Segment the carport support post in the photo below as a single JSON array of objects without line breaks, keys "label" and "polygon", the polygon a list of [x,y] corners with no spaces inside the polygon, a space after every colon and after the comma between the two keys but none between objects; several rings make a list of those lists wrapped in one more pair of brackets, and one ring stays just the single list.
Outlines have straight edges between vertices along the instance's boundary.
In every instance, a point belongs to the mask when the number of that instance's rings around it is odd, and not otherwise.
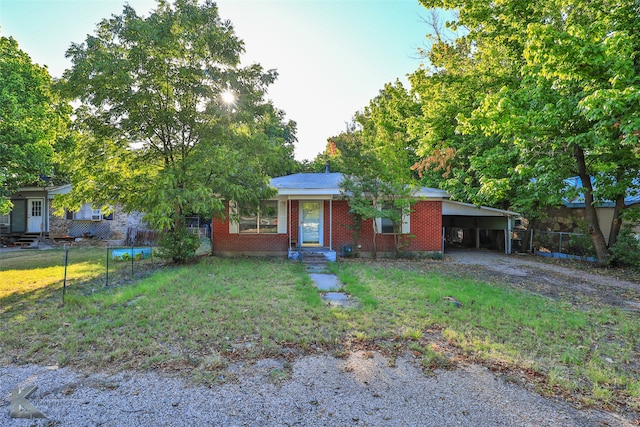
[{"label": "carport support post", "polygon": [[511,245],[512,241],[511,236],[511,222],[512,218],[511,217],[507,217],[507,224],[506,222],[507,228],[503,230],[505,234],[505,253],[506,255],[510,255],[512,251],[511,250]]},{"label": "carport support post", "polygon": [[475,237],[476,249],[480,249],[480,228],[477,226],[476,225],[475,232]]}]

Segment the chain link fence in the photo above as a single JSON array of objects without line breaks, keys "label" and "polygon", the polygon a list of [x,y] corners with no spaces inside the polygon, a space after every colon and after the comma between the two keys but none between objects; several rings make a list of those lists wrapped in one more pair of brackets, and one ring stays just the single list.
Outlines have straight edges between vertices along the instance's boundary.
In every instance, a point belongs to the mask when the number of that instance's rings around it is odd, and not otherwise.
[{"label": "chain link fence", "polygon": [[156,248],[149,246],[124,246],[88,247],[66,245],[63,249],[64,259],[63,264],[63,302],[69,287],[73,286],[74,290],[83,293],[91,293],[100,287],[112,287],[132,282],[146,275],[164,265],[165,261],[158,258]]},{"label": "chain link fence", "polygon": [[566,258],[590,260],[595,258],[595,252],[590,237],[584,234],[563,232],[554,232],[548,231],[534,230],[532,242],[534,252],[539,255],[560,258]]}]

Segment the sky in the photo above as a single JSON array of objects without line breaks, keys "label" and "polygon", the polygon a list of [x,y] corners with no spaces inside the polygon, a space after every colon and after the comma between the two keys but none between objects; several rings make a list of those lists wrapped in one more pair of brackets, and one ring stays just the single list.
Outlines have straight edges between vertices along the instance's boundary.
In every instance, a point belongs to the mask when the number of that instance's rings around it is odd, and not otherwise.
[{"label": "sky", "polygon": [[[232,21],[238,36],[245,42],[245,53],[242,58],[243,66],[258,62],[266,69],[277,69],[279,78],[270,88],[267,97],[292,120],[297,123],[296,160],[312,159],[325,148],[327,139],[344,131],[356,112],[364,108],[387,83],[399,80],[408,87],[406,76],[420,67],[422,62],[417,50],[426,46],[426,36],[431,30],[423,21],[430,13],[415,0],[217,0],[220,17]],[[72,43],[82,43],[102,19],[121,14],[126,0],[0,0],[0,35],[14,37],[22,50],[30,55],[33,62],[47,66],[52,77],[59,77],[71,64],[64,54]],[[155,0],[128,0],[139,15],[146,15],[155,8]]]}]

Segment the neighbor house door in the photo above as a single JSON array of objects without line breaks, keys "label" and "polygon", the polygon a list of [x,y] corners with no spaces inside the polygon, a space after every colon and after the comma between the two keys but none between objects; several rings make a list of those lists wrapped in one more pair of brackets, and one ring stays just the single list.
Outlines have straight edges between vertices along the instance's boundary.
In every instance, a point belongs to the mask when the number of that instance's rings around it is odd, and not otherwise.
[{"label": "neighbor house door", "polygon": [[40,231],[44,231],[44,199],[39,198],[37,199],[28,199],[27,214],[27,232],[32,233],[39,233]]},{"label": "neighbor house door", "polygon": [[323,246],[323,202],[319,201],[302,201],[301,204],[300,214],[301,230],[301,244],[309,246]]}]

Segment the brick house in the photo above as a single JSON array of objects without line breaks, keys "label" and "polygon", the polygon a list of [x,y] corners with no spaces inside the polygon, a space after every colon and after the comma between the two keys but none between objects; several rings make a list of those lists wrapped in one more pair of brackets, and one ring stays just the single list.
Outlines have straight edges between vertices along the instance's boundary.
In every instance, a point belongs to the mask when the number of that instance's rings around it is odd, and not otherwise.
[{"label": "brick house", "polygon": [[[212,246],[214,255],[225,256],[253,255],[258,256],[288,256],[294,259],[300,251],[320,251],[331,261],[353,242],[348,202],[341,192],[342,173],[300,173],[272,179],[270,184],[279,191],[273,199],[262,201],[258,213],[244,212],[232,201],[226,204],[227,210],[225,219],[213,219],[212,224]],[[491,208],[479,208],[469,204],[451,201],[447,192],[431,188],[422,188],[413,193],[417,200],[408,214],[403,217],[402,234],[408,237],[403,251],[414,254],[445,251],[446,236],[453,233],[465,237],[470,246],[481,247],[482,231],[501,231],[504,236],[509,236],[515,213]],[[370,256],[374,248],[374,237],[379,257],[394,253],[395,243],[392,225],[385,219],[379,218],[364,222],[359,240],[361,256]],[[505,239],[503,249],[510,254],[510,239]]]}]

